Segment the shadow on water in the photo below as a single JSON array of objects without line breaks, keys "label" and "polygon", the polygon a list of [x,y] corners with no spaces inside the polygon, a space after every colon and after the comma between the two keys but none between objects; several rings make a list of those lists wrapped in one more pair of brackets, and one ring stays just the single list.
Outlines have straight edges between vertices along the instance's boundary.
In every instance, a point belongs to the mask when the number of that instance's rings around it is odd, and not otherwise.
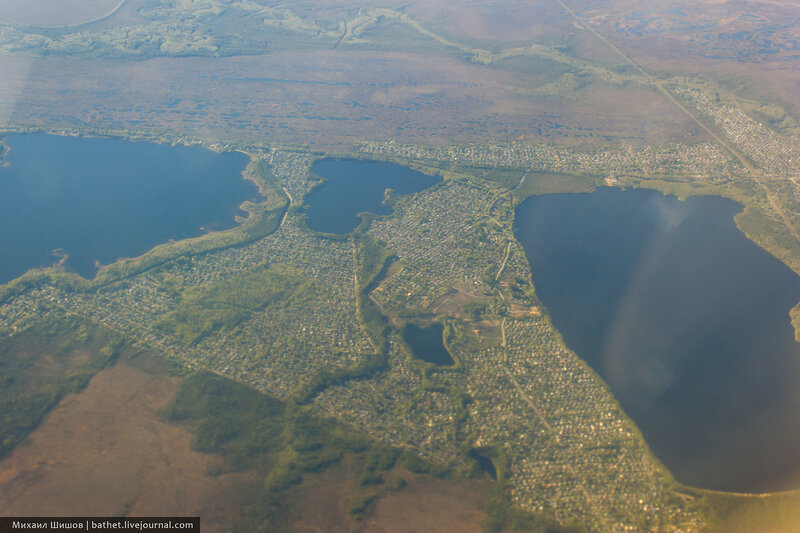
[{"label": "shadow on water", "polygon": [[443,343],[443,334],[444,328],[442,324],[435,323],[427,327],[423,327],[410,323],[405,326],[402,333],[403,339],[410,348],[414,356],[424,361],[441,366],[453,366],[455,362]]},{"label": "shadow on water", "polygon": [[531,264],[537,292],[569,346],[601,375],[642,432],[651,448],[680,481],[707,488],[752,492],[800,487],[800,424],[796,423],[800,405],[800,346],[794,340],[788,312],[800,299],[800,278],[786,266],[745,237],[735,225],[733,218],[742,206],[718,197],[695,197],[683,202],[652,191],[602,188],[591,194],[557,194],[530,198],[517,207],[515,231]]}]

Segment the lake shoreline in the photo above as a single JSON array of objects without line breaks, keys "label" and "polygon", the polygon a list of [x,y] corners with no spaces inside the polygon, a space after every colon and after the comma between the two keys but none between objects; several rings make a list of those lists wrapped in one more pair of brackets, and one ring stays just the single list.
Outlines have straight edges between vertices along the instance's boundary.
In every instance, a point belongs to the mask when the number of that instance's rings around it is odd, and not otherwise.
[{"label": "lake shoreline", "polygon": [[[747,394],[754,406],[765,401],[780,413],[788,409],[777,399],[789,393],[788,384],[766,389],[751,377],[754,354],[763,353],[752,344],[757,338],[776,346],[765,351],[771,362],[758,363],[760,377],[772,363],[780,376],[798,375],[799,369],[784,361],[779,354],[799,352],[786,316],[800,295],[800,276],[744,236],[734,223],[735,203],[719,198],[695,198],[684,203],[652,191],[603,188],[591,193],[553,195],[530,198],[516,208],[515,237],[522,243],[531,264],[534,285],[567,346],[599,374],[646,437],[655,454],[683,483],[739,492],[769,492],[770,480],[747,482],[745,476],[759,476],[753,459],[733,470],[731,459],[715,444],[725,432],[739,431],[747,419],[750,425],[761,423],[760,410],[731,407],[737,415],[735,423],[723,425],[729,394]],[[680,457],[715,457],[718,481],[710,481],[710,464],[685,463],[680,467]],[[792,461],[784,448],[771,452],[774,460]],[[688,401],[694,408],[682,412],[691,417],[681,424],[680,406]],[[763,301],[748,315],[763,293],[779,299]],[[691,365],[703,363],[701,379]],[[692,444],[682,442],[681,432],[691,435]],[[725,256],[726,245],[737,251],[732,257]],[[769,431],[792,430],[779,423]],[[693,304],[691,299],[703,298],[704,290],[709,299]],[[764,436],[764,431],[753,427],[749,433]],[[735,364],[746,370],[734,374]],[[785,438],[800,442],[799,434]],[[719,348],[704,347],[713,340]],[[739,454],[729,444],[727,453]],[[650,238],[657,238],[656,244],[646,244]],[[728,327],[726,320],[740,321]],[[738,334],[741,340],[726,340]],[[692,252],[700,262],[692,263]],[[677,447],[669,451],[669,440]],[[732,360],[723,356],[736,353]]]},{"label": "lake shoreline", "polygon": [[[235,179],[240,180],[242,184],[247,183],[249,188],[253,184],[258,192],[258,198],[254,197],[255,201],[247,199],[237,202],[235,206],[230,207],[235,210],[230,223],[226,223],[223,228],[212,231],[207,231],[208,222],[198,224],[199,230],[195,230],[193,235],[183,236],[178,233],[164,239],[149,246],[143,251],[134,255],[123,253],[115,256],[110,259],[103,260],[102,256],[97,258],[108,264],[95,271],[93,275],[87,277],[85,273],[81,274],[82,270],[78,263],[74,268],[71,264],[62,265],[61,270],[66,266],[69,272],[75,273],[88,280],[93,280],[103,271],[107,269],[111,266],[121,261],[134,262],[140,261],[149,254],[151,254],[156,247],[173,245],[191,239],[196,239],[214,235],[224,234],[240,228],[250,228],[256,225],[256,212],[263,209],[264,206],[271,203],[271,199],[264,195],[265,191],[269,195],[270,187],[265,183],[259,183],[258,169],[254,167],[255,158],[249,154],[236,152],[236,155],[240,157],[244,156],[250,159],[241,162],[243,168],[239,171],[237,171]],[[42,139],[53,139],[48,143],[58,145],[64,144],[54,140],[59,138],[68,139],[87,139],[105,144],[122,142],[131,143],[137,142],[117,137],[88,137],[73,135],[66,135],[62,131],[60,135],[51,135],[43,133],[33,133],[30,135],[43,135]],[[142,145],[130,144],[123,145],[113,144],[118,147],[121,146],[129,152],[142,149],[155,150],[163,154],[169,153],[170,147],[166,145],[150,142]],[[28,270],[49,270],[54,273],[52,264],[50,266],[43,256],[38,265],[30,267],[18,275],[11,277],[4,282],[1,286],[6,286],[12,283],[18,278],[25,275]],[[56,248],[61,248],[66,250],[69,255],[72,262],[81,256],[81,250],[69,245],[64,246],[62,241],[48,248],[43,252],[46,256],[49,250]],[[117,203],[109,200],[99,204],[95,202],[97,206],[105,205],[94,209],[105,210],[114,215],[118,212],[116,205]],[[182,216],[178,210],[176,205],[170,205],[166,210],[161,211],[166,215],[180,220]],[[196,200],[189,200],[191,194],[197,194],[190,192],[180,192],[174,187],[184,187],[183,191],[189,183],[181,185],[177,182],[174,182],[172,194],[183,195],[185,194],[187,201],[195,202]],[[23,219],[16,222],[14,227],[7,228],[6,235],[14,235],[14,232],[22,232],[20,224],[24,224]],[[15,172],[11,176],[26,172],[24,168],[12,168],[7,166],[0,170],[0,171]],[[9,136],[14,134],[8,133],[2,137],[3,144],[8,146]],[[63,201],[80,193],[69,190],[68,193],[71,196],[65,196]],[[109,216],[97,214],[96,218],[104,220],[110,220]],[[52,208],[45,208],[50,218],[57,215],[51,214]],[[208,154],[203,156],[207,159],[211,157],[214,152],[208,151]],[[217,183],[216,187],[224,186],[223,182],[215,179]],[[196,145],[194,148],[188,147],[186,149],[197,150],[203,149]],[[6,151],[6,158],[11,152],[11,146]],[[227,193],[228,194],[238,194],[234,189]],[[27,209],[42,209],[37,207],[28,206]],[[153,209],[152,201],[146,209]],[[123,239],[121,244],[127,244],[127,240]],[[56,182],[55,187],[64,187]],[[5,160],[6,165],[12,162]],[[114,172],[111,168],[106,172]],[[19,158],[24,154],[17,154]],[[104,226],[96,226],[99,228],[104,228]],[[22,202],[28,204],[24,199]],[[215,196],[213,201],[217,201]],[[217,225],[215,221],[212,225]],[[186,226],[185,221],[182,225]],[[29,143],[34,141],[25,141]],[[146,237],[147,233],[142,235]],[[238,212],[242,214],[234,214]],[[148,223],[152,225],[152,221]],[[191,224],[191,220],[187,223]],[[241,186],[240,189],[244,190]]]}]

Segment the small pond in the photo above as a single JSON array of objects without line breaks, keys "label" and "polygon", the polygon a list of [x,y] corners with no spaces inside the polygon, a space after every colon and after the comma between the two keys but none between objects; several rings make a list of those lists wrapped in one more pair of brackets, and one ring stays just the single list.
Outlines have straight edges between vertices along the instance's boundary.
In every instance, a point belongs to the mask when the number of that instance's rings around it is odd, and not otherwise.
[{"label": "small pond", "polygon": [[441,366],[452,366],[455,362],[443,343],[443,325],[436,323],[426,327],[421,327],[410,322],[403,330],[403,339],[411,349],[414,356],[424,361]]}]

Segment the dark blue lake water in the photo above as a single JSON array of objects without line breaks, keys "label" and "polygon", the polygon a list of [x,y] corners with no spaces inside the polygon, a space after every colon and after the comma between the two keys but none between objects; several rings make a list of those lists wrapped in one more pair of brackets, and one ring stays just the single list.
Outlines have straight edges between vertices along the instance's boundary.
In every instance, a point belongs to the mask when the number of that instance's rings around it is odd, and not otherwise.
[{"label": "dark blue lake water", "polygon": [[200,235],[206,231],[233,227],[242,201],[260,197],[254,184],[243,179],[241,173],[249,159],[241,153],[217,153],[198,147],[172,146],[105,138],[67,137],[34,133],[7,136],[3,141],[10,149],[0,168],[0,283],[8,282],[34,267],[51,265],[58,260],[51,252],[61,248],[68,256],[66,267],[89,279],[96,273],[95,262],[109,264],[121,257],[136,257],[160,243]]},{"label": "dark blue lake water", "polygon": [[537,292],[568,345],[603,377],[656,454],[680,481],[707,488],[753,492],[800,486],[800,346],[794,340],[788,310],[800,301],[800,278],[787,267],[744,236],[732,220],[742,206],[718,197],[696,197],[683,202],[651,191],[602,188],[595,193],[546,195],[528,199],[516,209],[515,232],[529,259]]},{"label": "dark blue lake water", "polygon": [[414,324],[408,324],[403,330],[403,339],[411,349],[415,357],[427,362],[442,366],[450,366],[455,363],[450,354],[444,346],[443,337],[444,328],[442,324],[435,323],[424,328]]},{"label": "dark blue lake water", "polygon": [[421,191],[438,183],[441,179],[406,167],[391,163],[346,159],[323,159],[312,165],[312,172],[326,180],[324,184],[312,191],[306,198],[308,227],[316,231],[337,234],[346,234],[356,228],[360,222],[358,214],[362,212],[368,212],[380,215],[390,214],[393,209],[384,203],[386,189],[392,189],[399,194],[411,194]]}]

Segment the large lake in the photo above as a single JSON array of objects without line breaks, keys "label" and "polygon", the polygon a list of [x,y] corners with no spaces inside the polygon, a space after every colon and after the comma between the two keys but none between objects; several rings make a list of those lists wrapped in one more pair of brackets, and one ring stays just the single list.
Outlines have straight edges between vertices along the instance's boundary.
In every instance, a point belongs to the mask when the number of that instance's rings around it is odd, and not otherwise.
[{"label": "large lake", "polygon": [[794,340],[788,310],[800,301],[800,277],[744,236],[732,220],[742,206],[718,197],[695,197],[684,202],[651,191],[602,188],[593,193],[548,195],[530,198],[516,208],[515,232],[532,266],[534,285],[566,343],[604,378],[627,413],[638,424],[651,448],[680,481],[707,488],[753,492],[800,486],[800,346]]},{"label": "large lake", "polygon": [[359,213],[368,212],[380,215],[391,214],[392,208],[384,203],[386,189],[391,189],[400,194],[412,194],[425,189],[441,181],[438,177],[431,176],[397,164],[375,161],[327,158],[316,162],[312,167],[312,172],[325,179],[325,183],[312,191],[306,198],[307,210],[307,225],[313,230],[326,233],[345,234],[355,229],[360,222]]},{"label": "large lake", "polygon": [[260,196],[254,184],[243,179],[241,174],[249,159],[242,153],[217,153],[198,147],[173,146],[106,138],[69,137],[35,133],[9,135],[2,140],[11,149],[0,165],[0,247],[3,251],[0,263],[0,283],[8,282],[34,267],[47,266],[57,262],[59,249],[68,255],[66,267],[89,279],[96,273],[95,263],[109,264],[121,257],[138,256],[160,243],[200,235],[205,231],[233,227],[242,202]]}]

